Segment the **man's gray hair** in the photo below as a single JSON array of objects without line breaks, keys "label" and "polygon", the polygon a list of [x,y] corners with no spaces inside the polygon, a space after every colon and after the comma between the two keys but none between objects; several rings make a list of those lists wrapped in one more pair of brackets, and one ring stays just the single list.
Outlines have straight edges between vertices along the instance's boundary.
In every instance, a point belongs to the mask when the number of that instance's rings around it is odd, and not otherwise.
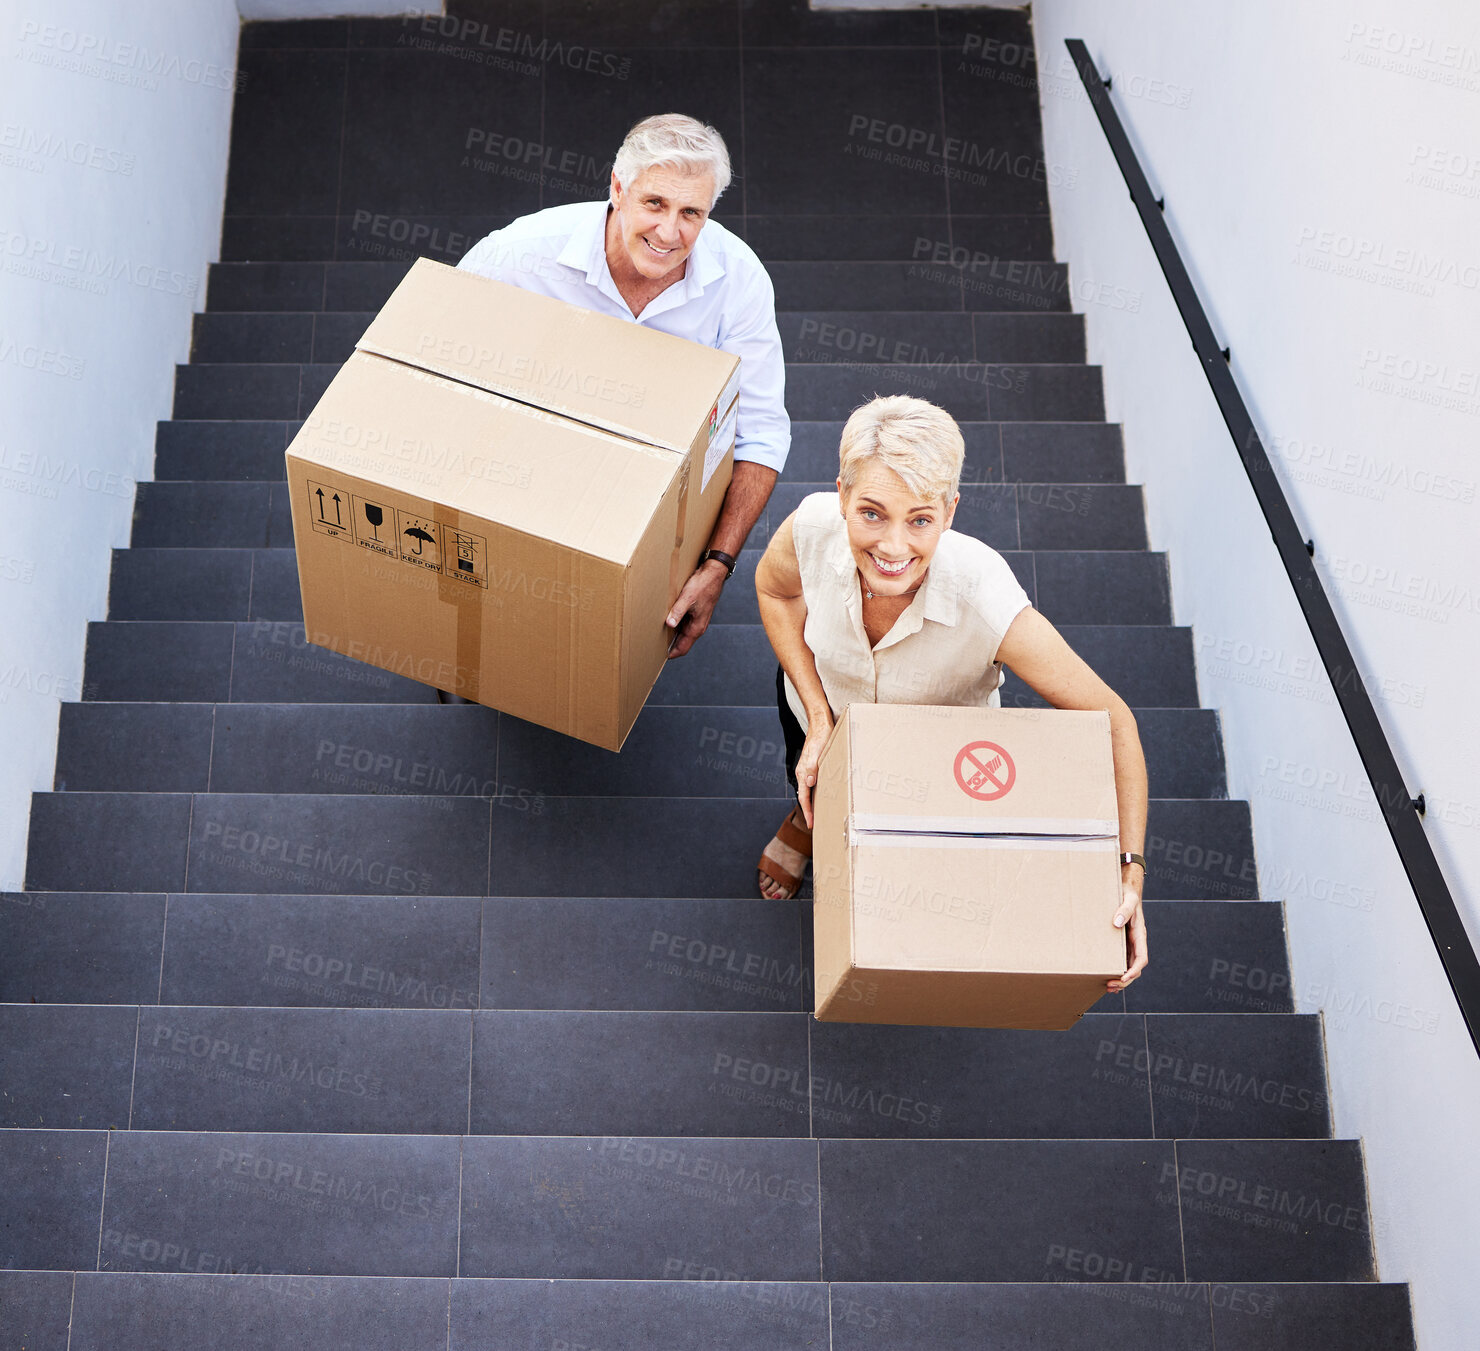
[{"label": "man's gray hair", "polygon": [[712,174],[714,182],[714,194],[710,209],[731,181],[731,166],[725,143],[717,130],[688,116],[670,113],[644,118],[631,128],[614,158],[613,171],[625,191],[643,171],[655,166],[671,167],[685,174]]}]

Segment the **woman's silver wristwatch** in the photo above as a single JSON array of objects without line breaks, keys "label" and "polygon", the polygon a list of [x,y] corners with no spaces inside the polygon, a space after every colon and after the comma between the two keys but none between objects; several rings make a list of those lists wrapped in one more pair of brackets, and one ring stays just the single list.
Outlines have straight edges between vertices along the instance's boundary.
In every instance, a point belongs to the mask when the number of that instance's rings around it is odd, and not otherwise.
[{"label": "woman's silver wristwatch", "polygon": [[1143,871],[1144,876],[1147,872],[1147,867],[1145,857],[1138,853],[1124,852],[1119,855],[1119,860],[1122,865],[1133,863],[1140,865]]}]

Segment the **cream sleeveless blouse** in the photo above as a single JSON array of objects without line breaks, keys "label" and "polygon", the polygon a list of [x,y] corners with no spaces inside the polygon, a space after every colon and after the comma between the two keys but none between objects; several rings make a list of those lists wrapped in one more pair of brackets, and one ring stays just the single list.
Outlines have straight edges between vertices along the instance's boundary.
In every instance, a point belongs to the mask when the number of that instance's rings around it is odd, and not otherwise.
[{"label": "cream sleeveless blouse", "polygon": [[[961,706],[998,706],[1002,672],[995,655],[1012,621],[1031,602],[1001,555],[975,538],[949,530],[943,533],[924,582],[914,599],[875,648],[871,648],[863,627],[860,581],[848,542],[838,492],[809,494],[794,512],[793,536],[807,611],[804,636],[835,717],[850,703],[906,703]],[[785,682],[787,702],[803,727],[808,723],[799,696],[788,678]]]}]

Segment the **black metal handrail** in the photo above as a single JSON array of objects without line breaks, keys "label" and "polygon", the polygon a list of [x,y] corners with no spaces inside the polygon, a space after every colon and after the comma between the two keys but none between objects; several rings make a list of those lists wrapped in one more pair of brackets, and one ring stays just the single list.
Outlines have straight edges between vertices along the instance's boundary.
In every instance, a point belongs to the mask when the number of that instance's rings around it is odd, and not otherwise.
[{"label": "black metal handrail", "polygon": [[1303,537],[1229,367],[1229,350],[1218,342],[1164,218],[1164,200],[1155,197],[1109,96],[1110,79],[1102,80],[1082,39],[1065,41],[1119,167],[1248,476],[1323,663],[1476,1049],[1480,1052],[1480,965],[1422,823],[1423,798],[1411,798],[1344,633],[1313,563],[1314,545]]}]

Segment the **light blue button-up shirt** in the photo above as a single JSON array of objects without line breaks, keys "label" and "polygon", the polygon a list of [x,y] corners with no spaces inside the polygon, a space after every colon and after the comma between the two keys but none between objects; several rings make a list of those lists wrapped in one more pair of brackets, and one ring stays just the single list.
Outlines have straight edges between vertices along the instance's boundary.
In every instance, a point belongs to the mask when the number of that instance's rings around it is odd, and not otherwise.
[{"label": "light blue button-up shirt", "polygon": [[757,462],[781,472],[790,447],[790,421],[784,405],[785,368],[775,317],[773,285],[761,262],[746,244],[711,218],[703,225],[687,260],[684,278],[661,293],[635,319],[612,278],[605,254],[606,201],[559,205],[520,218],[479,240],[458,263],[459,268],[731,353],[742,358],[735,460]]}]

